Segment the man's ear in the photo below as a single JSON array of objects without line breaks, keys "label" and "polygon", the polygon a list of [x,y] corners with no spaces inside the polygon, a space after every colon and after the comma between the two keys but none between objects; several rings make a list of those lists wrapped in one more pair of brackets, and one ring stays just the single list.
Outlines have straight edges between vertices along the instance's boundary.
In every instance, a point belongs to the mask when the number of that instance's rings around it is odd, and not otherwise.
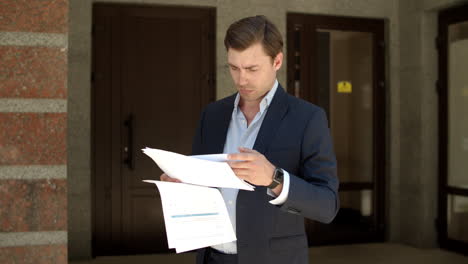
[{"label": "man's ear", "polygon": [[283,60],[283,53],[281,52],[279,52],[275,58],[273,62],[273,65],[275,70],[279,70],[281,67]]}]

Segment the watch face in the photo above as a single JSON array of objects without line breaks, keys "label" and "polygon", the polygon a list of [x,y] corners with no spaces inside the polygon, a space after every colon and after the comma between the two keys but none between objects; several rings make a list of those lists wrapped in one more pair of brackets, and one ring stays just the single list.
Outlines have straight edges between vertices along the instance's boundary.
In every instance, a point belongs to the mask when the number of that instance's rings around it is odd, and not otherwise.
[{"label": "watch face", "polygon": [[278,182],[279,184],[282,183],[283,183],[283,173],[282,169],[277,168],[275,171],[274,177],[274,181]]}]

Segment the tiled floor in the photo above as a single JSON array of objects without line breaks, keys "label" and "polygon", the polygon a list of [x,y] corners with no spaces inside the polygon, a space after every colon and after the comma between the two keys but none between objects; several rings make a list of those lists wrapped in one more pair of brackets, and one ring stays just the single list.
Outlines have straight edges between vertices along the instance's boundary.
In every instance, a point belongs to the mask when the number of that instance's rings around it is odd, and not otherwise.
[{"label": "tiled floor", "polygon": [[[439,249],[419,249],[399,244],[381,243],[383,244],[364,244],[340,246],[318,247],[310,249],[310,263],[317,264],[350,264],[354,263],[359,264],[455,264],[468,264],[468,257]],[[194,263],[194,254],[172,254],[168,255],[149,255],[110,257],[99,257],[91,261],[72,261],[71,264],[157,264],[164,263],[177,264]]]}]

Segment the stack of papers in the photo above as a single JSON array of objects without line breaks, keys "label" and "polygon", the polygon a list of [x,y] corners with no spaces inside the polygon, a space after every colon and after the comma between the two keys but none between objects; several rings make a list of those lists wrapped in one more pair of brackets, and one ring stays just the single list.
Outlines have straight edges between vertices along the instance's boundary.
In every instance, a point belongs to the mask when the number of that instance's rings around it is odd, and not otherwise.
[{"label": "stack of papers", "polygon": [[167,151],[156,149],[146,148],[142,151],[153,159],[169,177],[180,179],[183,183],[165,182],[150,180],[143,181],[156,184],[160,192],[169,248],[175,248],[177,253],[229,242],[237,240],[222,196],[218,189],[212,187],[232,188],[253,191],[254,187],[236,176],[227,163],[227,154],[202,155],[198,156],[187,156]]}]

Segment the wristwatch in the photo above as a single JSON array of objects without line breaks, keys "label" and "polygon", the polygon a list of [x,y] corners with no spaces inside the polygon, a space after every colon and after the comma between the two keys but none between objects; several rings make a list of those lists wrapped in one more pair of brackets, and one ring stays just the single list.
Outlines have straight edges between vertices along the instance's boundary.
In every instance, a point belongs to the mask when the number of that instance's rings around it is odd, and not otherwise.
[{"label": "wristwatch", "polygon": [[279,185],[283,183],[284,177],[284,172],[281,168],[277,167],[276,167],[273,174],[273,180],[271,184],[267,186],[267,188],[272,189],[276,188]]}]

